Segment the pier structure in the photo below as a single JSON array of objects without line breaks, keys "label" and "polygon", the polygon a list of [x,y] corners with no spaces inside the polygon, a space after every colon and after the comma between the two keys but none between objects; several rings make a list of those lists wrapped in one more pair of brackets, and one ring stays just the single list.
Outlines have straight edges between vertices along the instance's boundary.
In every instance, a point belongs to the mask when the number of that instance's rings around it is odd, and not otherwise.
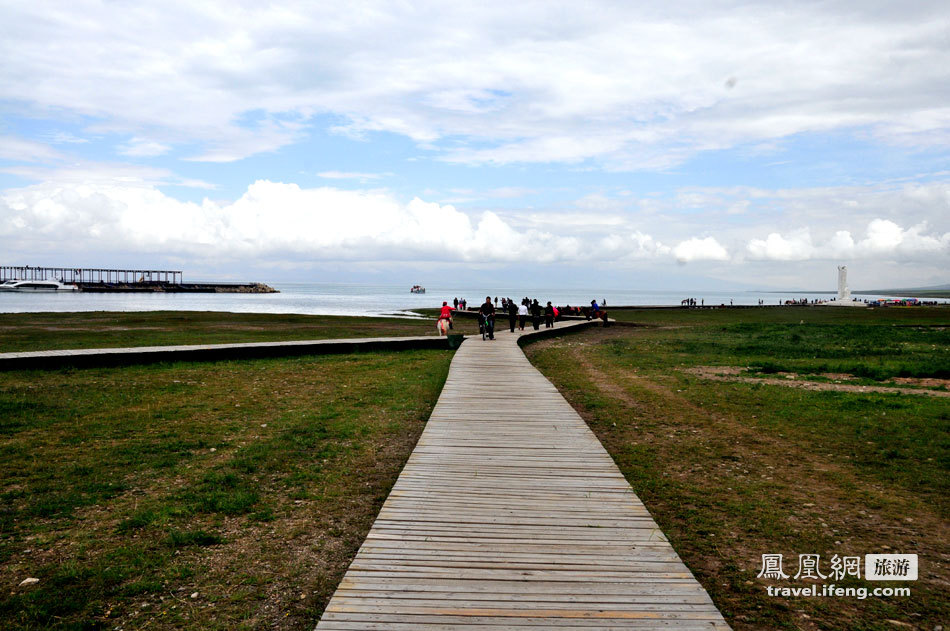
[{"label": "pier structure", "polygon": [[179,284],[183,282],[183,271],[91,268],[40,267],[26,266],[0,266],[0,282],[11,280],[41,280],[54,279],[66,283],[102,283],[113,284],[156,283]]}]

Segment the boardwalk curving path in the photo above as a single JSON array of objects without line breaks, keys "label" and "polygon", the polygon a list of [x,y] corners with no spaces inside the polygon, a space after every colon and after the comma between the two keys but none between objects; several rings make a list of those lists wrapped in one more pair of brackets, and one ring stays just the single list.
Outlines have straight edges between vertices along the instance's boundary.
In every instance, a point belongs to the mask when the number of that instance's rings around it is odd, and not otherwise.
[{"label": "boardwalk curving path", "polygon": [[419,630],[637,629],[705,630],[729,628],[703,588],[686,568],[596,437],[550,382],[531,365],[516,343],[518,335],[503,331],[495,341],[467,340],[454,356],[446,384],[419,441],[364,542],[318,624],[317,631],[368,629]]}]

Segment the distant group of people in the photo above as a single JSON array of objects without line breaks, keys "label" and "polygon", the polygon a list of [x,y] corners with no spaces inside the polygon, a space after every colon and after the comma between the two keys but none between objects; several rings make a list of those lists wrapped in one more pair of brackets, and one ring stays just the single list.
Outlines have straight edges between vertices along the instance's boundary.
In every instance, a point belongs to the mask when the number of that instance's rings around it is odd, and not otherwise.
[{"label": "distant group of people", "polygon": [[538,299],[532,299],[525,296],[517,306],[512,298],[505,299],[505,307],[508,314],[510,331],[514,332],[516,324],[520,331],[524,330],[529,317],[534,330],[539,330],[542,317],[546,328],[553,328],[555,320],[560,317],[560,310],[549,301],[543,307]]},{"label": "distant group of people", "polygon": [[[502,313],[507,314],[510,332],[514,332],[516,327],[523,331],[530,316],[533,328],[538,331],[543,317],[546,328],[553,327],[555,321],[560,315],[559,311],[549,300],[546,305],[542,306],[539,300],[524,297],[519,304],[509,297],[500,298],[496,297],[493,304],[490,297],[486,297],[486,301],[480,308],[480,317],[494,317],[496,311],[495,306],[497,305]],[[492,334],[489,339],[494,339]]]},{"label": "distant group of people", "polygon": [[[507,316],[510,332],[514,332],[516,328],[523,332],[529,321],[534,330],[540,330],[543,320],[545,328],[553,328],[562,315],[587,317],[587,320],[602,319],[607,325],[607,316],[604,307],[606,300],[599,303],[592,299],[590,308],[567,305],[563,307],[553,305],[551,300],[542,305],[539,299],[525,296],[518,302],[509,297],[497,297],[486,296],[485,302],[480,305],[477,311],[480,329],[486,339],[493,340],[496,315]],[[439,334],[446,335],[453,327],[453,313],[457,310],[467,311],[467,300],[455,297],[453,301],[453,306],[449,306],[447,301],[443,302],[438,321]]]}]

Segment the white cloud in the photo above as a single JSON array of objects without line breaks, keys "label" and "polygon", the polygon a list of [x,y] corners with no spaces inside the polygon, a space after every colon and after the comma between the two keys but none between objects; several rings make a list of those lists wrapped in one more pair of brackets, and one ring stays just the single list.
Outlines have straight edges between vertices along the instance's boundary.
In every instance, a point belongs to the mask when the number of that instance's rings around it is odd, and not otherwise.
[{"label": "white cloud", "polygon": [[876,219],[868,225],[867,234],[867,238],[858,244],[858,248],[866,251],[871,254],[888,252],[893,250],[900,245],[903,240],[904,231],[896,223],[886,220]]},{"label": "white cloud", "polygon": [[[448,197],[441,199],[445,203],[467,203],[481,200],[504,199],[514,199],[524,197],[538,192],[537,190],[525,187],[513,186],[507,186],[481,190],[467,188],[453,188],[449,190],[453,197]],[[435,194],[438,192],[429,190],[428,193]]]},{"label": "white cloud", "polygon": [[89,140],[67,132],[55,132],[55,133],[46,134],[42,137],[48,141],[57,144],[84,144],[89,142]]},{"label": "white cloud", "polygon": [[153,157],[163,155],[171,150],[170,146],[149,139],[135,136],[118,148],[118,153],[132,157]]},{"label": "white cloud", "polygon": [[379,179],[390,174],[359,172],[348,172],[333,170],[317,173],[318,177],[326,179],[353,179],[366,180]]},{"label": "white cloud", "polygon": [[928,235],[922,233],[927,229],[927,224],[923,223],[912,226],[906,230],[892,221],[881,219],[875,219],[868,225],[865,238],[856,244],[854,250],[856,255],[866,257],[898,254],[904,257],[930,256],[937,252],[950,253],[950,232],[942,234]]},{"label": "white cloud", "polygon": [[857,11],[850,2],[679,3],[658,8],[648,3],[482,2],[477,8],[466,4],[366,2],[344,12],[332,3],[286,3],[277,8],[256,2],[198,3],[170,0],[159,9],[147,4],[128,5],[118,12],[109,3],[81,0],[50,9],[45,3],[14,3],[4,7],[5,36],[0,41],[0,77],[5,99],[22,109],[57,110],[96,121],[95,129],[147,137],[162,145],[199,145],[195,160],[230,161],[297,142],[317,115],[332,114],[334,128],[356,136],[378,130],[399,134],[436,149],[447,160],[466,163],[565,162],[595,161],[607,169],[665,168],[701,151],[751,143],[766,145],[776,139],[806,132],[862,129],[869,139],[913,145],[946,146],[950,125],[945,85],[950,85],[950,51],[945,44],[950,12],[946,2],[906,2],[898,11],[889,3],[865,4]]},{"label": "white cloud", "polygon": [[[630,235],[630,239],[623,245],[628,249],[624,257],[630,259],[647,259],[668,256],[673,250],[669,247],[655,240],[652,236],[636,231]],[[680,255],[676,255],[678,260]]]},{"label": "white cloud", "polygon": [[215,185],[199,179],[181,177],[166,169],[162,168],[111,163],[85,162],[78,162],[68,166],[58,167],[32,166],[16,166],[0,168],[0,172],[18,176],[31,180],[46,182],[43,187],[75,186],[86,184],[91,186],[138,185],[158,186],[162,185],[192,188],[215,189]]},{"label": "white cloud", "polygon": [[61,158],[61,155],[47,144],[32,141],[17,137],[5,135],[0,135],[0,159],[13,161],[26,162],[37,162],[47,160],[55,160]]},{"label": "white cloud", "polygon": [[729,255],[727,250],[712,236],[701,239],[695,237],[681,242],[673,248],[672,252],[678,263],[687,263],[695,261],[725,261],[729,260]]},{"label": "white cloud", "polygon": [[795,231],[786,236],[773,232],[765,239],[751,239],[746,247],[751,259],[782,261],[801,261],[813,259],[860,259],[883,258],[890,260],[900,259],[929,258],[936,254],[950,254],[950,232],[942,234],[924,234],[929,229],[925,222],[905,229],[893,221],[877,218],[867,225],[865,238],[856,241],[849,230],[838,230],[823,243],[813,245],[810,231],[806,229]]},{"label": "white cloud", "polygon": [[52,182],[5,191],[0,199],[0,239],[17,239],[20,245],[33,244],[38,250],[79,249],[87,251],[121,251],[207,258],[251,257],[263,261],[290,258],[315,261],[412,261],[416,260],[486,262],[511,261],[561,261],[574,259],[582,251],[579,240],[533,229],[517,231],[493,212],[484,212],[476,219],[451,207],[414,199],[404,205],[385,193],[347,191],[331,188],[303,189],[294,184],[259,181],[250,186],[242,197],[229,204],[206,200],[200,203],[183,202],[167,196],[146,181],[102,181],[94,183]]},{"label": "white cloud", "polygon": [[806,260],[812,257],[814,253],[814,248],[811,242],[811,236],[808,230],[802,230],[785,237],[777,233],[771,233],[765,240],[754,239],[749,242],[747,250],[751,258],[784,261],[797,261]]},{"label": "white cloud", "polygon": [[826,245],[826,249],[831,258],[835,258],[842,259],[850,257],[853,252],[855,244],[850,232],[845,230],[838,230],[830,239]]},{"label": "white cloud", "polygon": [[577,232],[616,230],[622,229],[628,221],[623,214],[590,211],[580,212],[546,211],[548,212],[536,212],[512,214],[511,221],[520,225],[531,226],[541,229]]},{"label": "white cloud", "polygon": [[602,193],[591,193],[581,198],[574,201],[574,205],[579,208],[589,211],[595,212],[614,211],[614,212],[623,210],[629,206],[629,201],[610,197]]},{"label": "white cloud", "polygon": [[505,186],[486,190],[481,192],[481,197],[492,199],[512,199],[524,197],[538,192],[537,190],[525,187],[515,186]]},{"label": "white cloud", "polygon": [[193,162],[208,162],[223,163],[234,162],[255,154],[273,152],[298,140],[302,135],[303,124],[280,121],[267,120],[248,128],[232,123],[221,129],[217,129],[214,138],[206,140],[206,151],[184,159]]}]

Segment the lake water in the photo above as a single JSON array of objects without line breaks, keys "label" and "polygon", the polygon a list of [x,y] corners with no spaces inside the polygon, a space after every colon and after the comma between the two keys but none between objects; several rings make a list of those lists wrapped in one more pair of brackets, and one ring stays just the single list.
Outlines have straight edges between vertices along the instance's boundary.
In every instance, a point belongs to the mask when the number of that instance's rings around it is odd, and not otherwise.
[{"label": "lake water", "polygon": [[[0,312],[145,311],[166,310],[343,315],[406,315],[410,309],[441,306],[443,299],[451,302],[454,297],[467,298],[470,306],[480,304],[486,295],[509,296],[519,301],[524,295],[559,305],[589,305],[591,299],[606,300],[608,307],[612,305],[679,305],[682,299],[691,297],[708,305],[715,304],[755,305],[762,299],[769,306],[788,299],[830,299],[832,294],[806,294],[787,292],[674,292],[670,291],[601,289],[582,290],[529,287],[427,287],[427,294],[410,294],[407,286],[317,283],[276,283],[271,285],[282,293],[272,294],[219,294],[131,293],[105,294],[64,292],[55,294],[0,293]],[[863,296],[859,299],[871,299],[877,296]]]}]

